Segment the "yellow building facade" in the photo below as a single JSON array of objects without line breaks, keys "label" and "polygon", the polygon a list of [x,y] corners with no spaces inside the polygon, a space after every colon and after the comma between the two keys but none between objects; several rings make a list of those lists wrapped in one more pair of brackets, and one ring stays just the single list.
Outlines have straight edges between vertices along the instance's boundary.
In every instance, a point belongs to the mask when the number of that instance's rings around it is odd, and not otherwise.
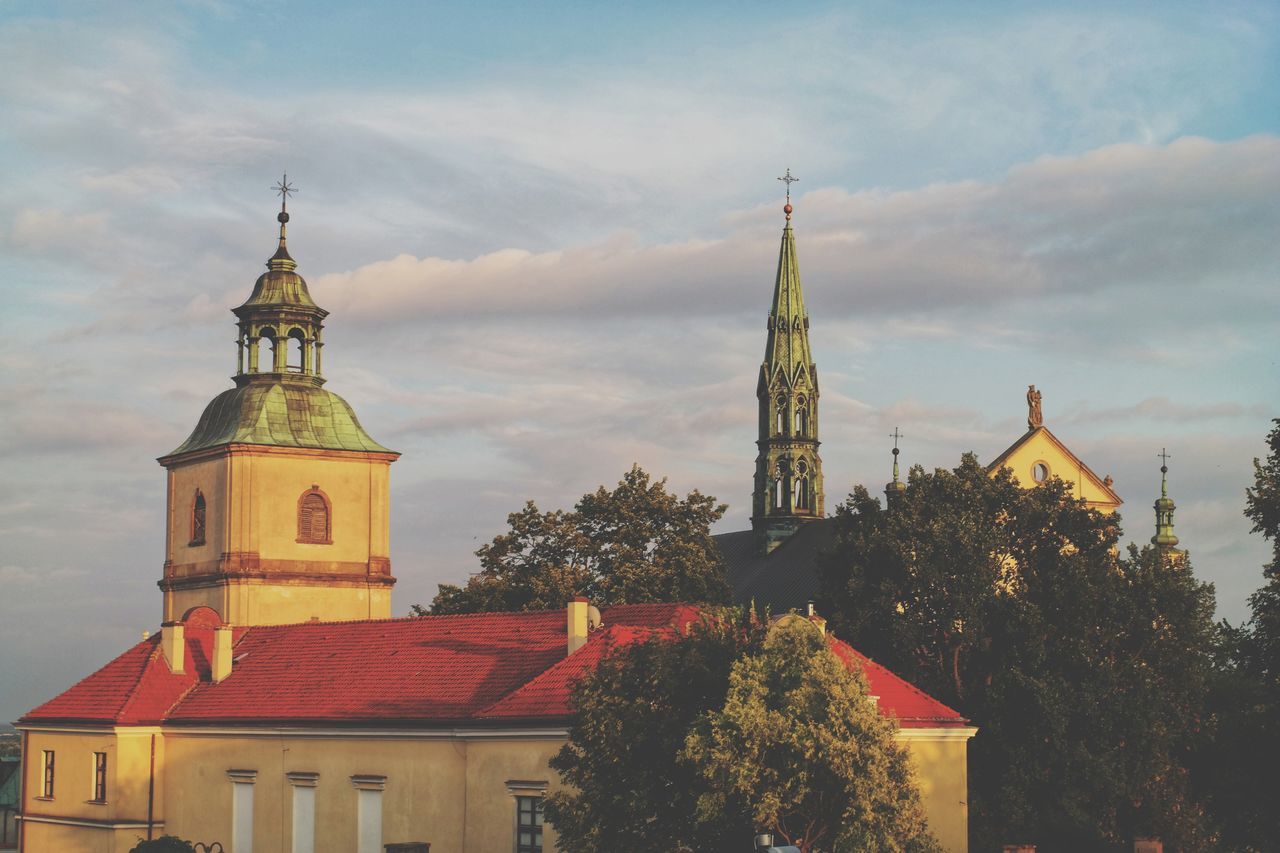
[{"label": "yellow building facade", "polygon": [[1032,384],[1027,391],[1028,411],[1028,430],[1012,445],[997,457],[987,468],[992,474],[1007,467],[1023,488],[1032,488],[1056,476],[1069,486],[1073,497],[1083,500],[1088,507],[1109,514],[1115,512],[1123,502],[1113,488],[1112,478],[1108,475],[1100,477],[1095,473],[1044,425],[1041,404],[1041,393]]}]

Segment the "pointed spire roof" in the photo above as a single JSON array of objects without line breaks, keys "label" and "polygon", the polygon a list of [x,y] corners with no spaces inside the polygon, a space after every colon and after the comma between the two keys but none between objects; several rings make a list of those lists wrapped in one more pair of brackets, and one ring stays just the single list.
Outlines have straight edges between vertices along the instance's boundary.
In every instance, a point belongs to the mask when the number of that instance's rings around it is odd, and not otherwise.
[{"label": "pointed spire roof", "polygon": [[287,198],[298,190],[287,181],[287,173],[274,188],[282,199],[281,210],[276,219],[280,224],[277,250],[266,263],[268,270],[257,279],[250,297],[234,311],[241,317],[243,309],[268,308],[301,308],[318,314],[322,317],[328,314],[318,307],[310,295],[305,280],[296,272],[297,264],[289,253],[287,246],[287,224],[290,218],[287,208]]},{"label": "pointed spire roof", "polygon": [[772,305],[768,321],[769,332],[766,346],[765,361],[771,379],[781,372],[791,384],[801,372],[808,372],[813,363],[808,334],[808,316],[805,308],[794,235],[791,224],[792,207],[789,201],[784,208],[786,223],[783,230]]}]

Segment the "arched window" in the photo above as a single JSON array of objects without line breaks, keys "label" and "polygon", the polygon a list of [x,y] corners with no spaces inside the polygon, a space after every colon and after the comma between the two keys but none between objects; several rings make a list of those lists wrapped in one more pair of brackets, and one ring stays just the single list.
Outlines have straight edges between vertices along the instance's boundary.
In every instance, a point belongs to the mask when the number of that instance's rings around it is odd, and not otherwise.
[{"label": "arched window", "polygon": [[780,477],[774,480],[773,499],[773,505],[775,509],[783,509],[783,498],[784,480]]},{"label": "arched window", "polygon": [[801,436],[807,435],[807,405],[804,397],[797,398],[795,416],[795,431],[796,435]]},{"label": "arched window", "polygon": [[786,398],[780,394],[775,401],[775,431],[777,435],[781,435],[785,434],[786,415]]},{"label": "arched window", "polygon": [[794,507],[798,510],[807,510],[809,507],[809,495],[808,478],[803,476],[798,476],[795,480],[793,485],[794,501]]},{"label": "arched window", "polygon": [[331,544],[331,508],[327,497],[314,484],[311,489],[303,493],[298,503],[298,543]]},{"label": "arched window", "polygon": [[197,489],[193,500],[191,514],[191,533],[189,546],[205,545],[206,535],[206,501],[201,491]]}]

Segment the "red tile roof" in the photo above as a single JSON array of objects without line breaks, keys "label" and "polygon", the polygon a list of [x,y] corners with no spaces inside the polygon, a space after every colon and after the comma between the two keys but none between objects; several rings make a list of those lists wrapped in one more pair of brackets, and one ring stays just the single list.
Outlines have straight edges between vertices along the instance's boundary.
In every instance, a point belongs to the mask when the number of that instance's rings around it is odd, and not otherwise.
[{"label": "red tile roof", "polygon": [[[91,676],[23,717],[21,724],[60,723],[209,725],[213,724],[438,725],[465,724],[562,723],[572,714],[568,703],[573,683],[615,648],[645,639],[662,630],[681,629],[700,617],[697,607],[677,604],[618,605],[604,610],[604,624],[579,651],[567,656],[566,618],[564,610],[517,613],[493,613],[334,623],[309,623],[236,629],[233,636],[233,671],[222,683],[211,682],[209,662],[216,616],[203,607],[188,615],[185,632],[187,658],[184,675],[172,675],[160,652],[159,635],[141,642]],[[862,666],[882,709],[908,727],[960,726],[966,723],[958,714],[835,639],[831,647],[849,666]]]}]

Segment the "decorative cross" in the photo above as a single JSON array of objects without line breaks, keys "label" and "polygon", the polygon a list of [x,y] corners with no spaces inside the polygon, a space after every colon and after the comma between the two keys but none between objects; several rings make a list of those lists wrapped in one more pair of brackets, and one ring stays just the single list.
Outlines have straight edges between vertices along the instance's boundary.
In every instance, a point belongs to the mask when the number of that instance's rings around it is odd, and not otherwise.
[{"label": "decorative cross", "polygon": [[1165,448],[1162,448],[1161,453],[1157,455],[1162,459],[1162,469],[1167,467],[1167,460],[1172,457],[1167,453]]},{"label": "decorative cross", "polygon": [[898,440],[902,437],[904,437],[899,431],[898,427],[895,427],[895,432],[888,437],[894,438],[894,448],[896,451],[898,444]]},{"label": "decorative cross", "polygon": [[783,181],[786,185],[786,199],[789,204],[790,198],[790,187],[791,183],[797,182],[799,179],[791,175],[788,167],[784,176],[777,178],[777,180]]},{"label": "decorative cross", "polygon": [[298,190],[287,181],[287,173],[284,173],[281,180],[272,188],[282,199],[282,212],[286,210],[287,202],[287,198]]}]

